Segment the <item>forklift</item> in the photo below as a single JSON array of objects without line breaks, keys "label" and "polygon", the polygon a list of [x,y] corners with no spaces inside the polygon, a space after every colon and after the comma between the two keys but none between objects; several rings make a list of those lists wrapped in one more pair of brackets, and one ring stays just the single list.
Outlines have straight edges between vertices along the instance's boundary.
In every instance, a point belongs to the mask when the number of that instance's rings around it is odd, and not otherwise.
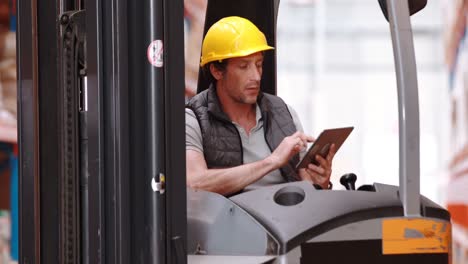
[{"label": "forklift", "polygon": [[[354,188],[355,175],[345,175],[342,179],[348,191],[318,190],[306,182],[287,183],[239,194],[229,198],[205,191],[187,189],[185,176],[184,69],[183,0],[51,0],[31,1],[19,0],[17,4],[18,117],[19,167],[20,263],[302,263],[450,263],[451,245],[450,214],[445,210],[419,193],[419,121],[417,76],[410,19],[411,15],[424,8],[426,0],[376,0],[389,24],[392,36],[397,81],[400,139],[400,185],[394,186],[376,183]],[[250,19],[265,33],[268,43],[276,44],[276,20],[279,10],[279,0],[208,0],[205,31],[221,17],[236,15]],[[262,87],[270,87],[263,92],[276,94],[276,55],[275,51],[266,56]],[[198,88],[206,87],[206,81],[201,75]]]},{"label": "forklift", "polygon": [[[188,263],[385,263],[449,263],[451,242],[450,215],[445,209],[419,194],[419,120],[417,78],[410,17],[426,6],[427,1],[383,1],[378,1],[385,19],[390,23],[397,78],[400,138],[400,186],[375,183],[355,188],[356,175],[351,173],[342,176],[340,181],[348,191],[319,190],[308,182],[291,182],[263,188],[235,195],[228,198],[213,193],[197,190],[188,190]],[[275,43],[276,21],[279,6],[274,6],[265,18],[249,12],[255,9],[254,4],[240,10],[221,1],[209,0],[205,25],[205,33],[212,24],[223,17],[235,15],[248,18],[265,33],[269,43]],[[275,87],[276,70],[274,57],[264,65],[273,67],[265,69],[261,87]],[[209,86],[205,76],[200,72],[198,93]],[[276,90],[266,90],[262,92],[275,94]]]}]

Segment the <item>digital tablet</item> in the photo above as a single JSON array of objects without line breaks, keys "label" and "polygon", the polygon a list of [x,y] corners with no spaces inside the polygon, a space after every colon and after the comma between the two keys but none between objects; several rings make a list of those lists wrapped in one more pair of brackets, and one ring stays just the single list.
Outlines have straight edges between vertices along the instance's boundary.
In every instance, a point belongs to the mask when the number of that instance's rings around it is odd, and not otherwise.
[{"label": "digital tablet", "polygon": [[296,167],[296,169],[303,168],[307,167],[310,162],[316,165],[319,165],[318,161],[315,158],[316,155],[326,158],[327,155],[332,144],[335,144],[336,153],[352,131],[354,127],[344,127],[340,128],[329,129],[323,130],[318,137],[313,143],[312,145],[308,150],[306,154]]}]

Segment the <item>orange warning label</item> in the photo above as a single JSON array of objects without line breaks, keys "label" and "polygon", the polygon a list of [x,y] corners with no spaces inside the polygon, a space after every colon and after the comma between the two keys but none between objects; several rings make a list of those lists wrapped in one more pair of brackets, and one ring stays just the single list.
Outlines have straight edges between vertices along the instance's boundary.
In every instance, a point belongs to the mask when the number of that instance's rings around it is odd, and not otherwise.
[{"label": "orange warning label", "polygon": [[430,253],[450,253],[451,243],[451,226],[449,222],[417,218],[413,219],[405,218],[398,218],[396,219],[387,219],[382,221],[382,250],[384,255],[391,254],[407,254]]}]

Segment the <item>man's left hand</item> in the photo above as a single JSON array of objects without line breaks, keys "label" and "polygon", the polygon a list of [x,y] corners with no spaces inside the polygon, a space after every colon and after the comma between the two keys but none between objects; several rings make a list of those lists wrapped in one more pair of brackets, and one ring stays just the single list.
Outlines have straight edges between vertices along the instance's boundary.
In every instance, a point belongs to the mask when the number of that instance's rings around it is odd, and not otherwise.
[{"label": "man's left hand", "polygon": [[316,155],[316,159],[320,165],[309,164],[307,168],[299,169],[298,173],[302,180],[306,180],[319,185],[324,189],[329,189],[331,173],[332,173],[332,164],[333,158],[336,152],[336,148],[334,144],[332,144],[326,158],[321,157],[320,155]]}]

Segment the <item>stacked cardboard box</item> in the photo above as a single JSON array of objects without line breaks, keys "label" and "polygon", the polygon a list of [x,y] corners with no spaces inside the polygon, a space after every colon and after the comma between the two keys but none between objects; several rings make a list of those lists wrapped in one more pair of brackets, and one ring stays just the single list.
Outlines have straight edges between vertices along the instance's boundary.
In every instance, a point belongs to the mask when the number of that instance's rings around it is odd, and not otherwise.
[{"label": "stacked cardboard box", "polygon": [[185,37],[186,41],[185,46],[185,82],[186,88],[185,93],[187,98],[193,97],[196,93],[200,63],[200,58],[203,34],[207,0],[184,0],[184,7],[186,24],[185,33]]},{"label": "stacked cardboard box", "polygon": [[446,25],[444,30],[445,34],[445,54],[448,71],[450,75],[450,89],[449,93],[451,102],[451,113],[450,144],[451,142],[449,157],[451,161],[448,167],[450,176],[447,187],[447,206],[452,218],[453,251],[452,258],[452,263],[457,264],[464,264],[468,263],[468,196],[465,194],[468,189],[468,32],[468,0],[456,0],[452,1],[446,1]]},{"label": "stacked cardboard box", "polygon": [[0,32],[0,118],[2,123],[8,125],[12,125],[16,124],[17,114],[17,85],[16,62],[16,45],[15,32],[8,31]]},{"label": "stacked cardboard box", "polygon": [[[0,141],[15,142],[16,142],[17,104],[17,85],[16,62],[16,33],[8,29],[15,30],[16,26],[16,21],[15,17],[16,11],[16,0],[0,0]],[[9,154],[2,152],[0,154],[0,264],[4,264],[17,263],[12,261],[11,255],[12,251],[10,249],[17,248],[17,241],[17,237],[12,238],[12,222],[17,223],[17,219],[11,219],[12,214],[7,210],[11,210],[9,195],[10,191],[10,172],[11,168],[8,166]],[[13,247],[12,240],[16,242]],[[2,142],[0,142],[0,150],[2,146]]]},{"label": "stacked cardboard box", "polygon": [[0,209],[0,264],[5,264],[10,263],[9,245],[10,235],[10,219],[9,215],[7,211],[1,211]]}]

